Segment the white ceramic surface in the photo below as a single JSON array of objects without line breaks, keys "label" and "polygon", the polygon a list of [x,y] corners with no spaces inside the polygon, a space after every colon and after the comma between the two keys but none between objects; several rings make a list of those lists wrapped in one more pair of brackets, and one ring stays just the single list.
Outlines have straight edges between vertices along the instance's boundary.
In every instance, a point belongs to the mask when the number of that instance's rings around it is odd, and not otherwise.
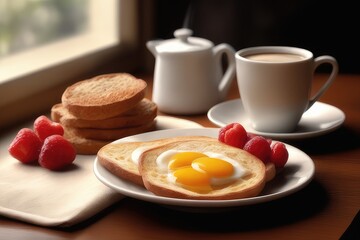
[{"label": "white ceramic surface", "polygon": [[248,132],[276,139],[301,139],[318,136],[328,133],[335,130],[341,126],[345,120],[345,114],[339,109],[331,105],[320,102],[316,102],[302,117],[295,131],[290,133],[282,133],[260,132],[253,129],[251,122],[244,110],[241,99],[236,99],[234,100],[226,101],[216,105],[209,110],[207,115],[210,121],[221,127],[233,122],[237,122],[242,124]]},{"label": "white ceramic surface", "polygon": [[[193,32],[189,29],[177,29],[174,34],[174,39],[148,41],[146,45],[149,50],[156,58],[155,64],[152,100],[156,103],[160,111],[172,114],[193,114],[206,113],[210,107],[225,99],[232,81],[235,75],[235,51],[230,45],[223,43],[215,46],[209,40],[190,36]],[[228,64],[224,74],[222,71],[222,55],[226,56]]]},{"label": "white ceramic surface", "polygon": [[[338,71],[338,65],[336,59],[331,56],[326,55],[320,56],[315,58],[312,52],[300,48],[284,46],[258,46],[239,50],[236,54],[236,72],[240,95],[241,96],[244,108],[248,116],[252,121],[252,127],[258,131],[267,132],[292,132],[296,127],[305,111],[311,107],[330,86],[336,78]],[[331,65],[329,76],[320,89],[314,95],[310,96],[313,83],[313,77],[316,70],[320,65]],[[283,56],[287,56],[285,62]]]},{"label": "white ceramic surface", "polygon": [[[121,179],[112,174],[103,167],[96,157],[94,164],[94,173],[99,180],[107,186],[126,196],[146,201],[169,206],[180,207],[181,210],[191,207],[211,209],[241,206],[270,201],[289,195],[305,187],[313,178],[315,171],[315,167],[313,161],[307,154],[296,148],[290,145],[286,145],[289,152],[289,159],[284,169],[277,175],[275,179],[268,183],[262,193],[258,197],[229,200],[193,200],[172,198],[157,196],[143,188],[132,183]],[[144,141],[162,138],[184,135],[197,135],[217,137],[219,128],[195,128],[191,129],[170,129],[136,135],[116,141]]]}]

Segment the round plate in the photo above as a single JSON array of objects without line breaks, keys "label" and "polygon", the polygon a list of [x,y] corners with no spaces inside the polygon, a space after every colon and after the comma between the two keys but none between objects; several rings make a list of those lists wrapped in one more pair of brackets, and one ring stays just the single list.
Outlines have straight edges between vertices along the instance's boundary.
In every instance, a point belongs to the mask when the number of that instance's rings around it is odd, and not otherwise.
[{"label": "round plate", "polygon": [[[299,190],[306,186],[313,178],[315,171],[315,167],[311,158],[306,154],[300,150],[290,145],[286,144],[289,154],[289,158],[287,163],[283,170],[271,181],[267,183],[264,189],[260,195],[256,197],[240,199],[226,200],[194,200],[173,198],[158,196],[135,184],[119,178],[108,171],[102,166],[96,157],[94,164],[94,173],[99,180],[107,186],[126,196],[132,197],[137,199],[169,206],[207,208],[230,207],[254,204],[265,202],[280,198],[286,196]],[[177,136],[203,136],[218,137],[219,128],[194,128],[192,129],[171,129],[155,131],[127,137],[114,142],[135,141],[144,141]]]},{"label": "round plate", "polygon": [[216,105],[209,110],[207,115],[210,121],[219,126],[222,127],[230,123],[237,122],[243,125],[248,132],[275,139],[301,139],[318,136],[331,132],[340,127],[345,120],[345,114],[339,109],[333,106],[319,102],[315,102],[311,108],[305,112],[300,121],[296,130],[296,131],[289,133],[280,133],[260,132],[253,129],[250,120],[244,110],[241,99],[232,100],[223,102]]}]

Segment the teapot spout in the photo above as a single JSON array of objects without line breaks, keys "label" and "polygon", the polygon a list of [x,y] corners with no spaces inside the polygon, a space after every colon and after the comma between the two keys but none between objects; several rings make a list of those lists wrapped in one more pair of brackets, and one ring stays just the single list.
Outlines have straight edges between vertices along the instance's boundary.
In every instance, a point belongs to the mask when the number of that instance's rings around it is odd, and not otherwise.
[{"label": "teapot spout", "polygon": [[148,41],[146,44],[146,46],[151,53],[156,57],[158,53],[156,50],[156,46],[158,46],[162,40],[151,40],[153,41]]}]

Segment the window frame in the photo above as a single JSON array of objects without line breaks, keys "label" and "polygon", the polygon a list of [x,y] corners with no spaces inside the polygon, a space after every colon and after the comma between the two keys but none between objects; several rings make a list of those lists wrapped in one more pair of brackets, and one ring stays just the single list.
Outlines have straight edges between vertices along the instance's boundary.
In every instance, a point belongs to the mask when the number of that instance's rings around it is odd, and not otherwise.
[{"label": "window frame", "polygon": [[[138,0],[114,0],[117,4],[117,15],[118,27],[122,30],[118,32],[116,37],[119,41],[109,41],[102,46],[85,53],[81,53],[76,56],[72,56],[36,70],[23,73],[5,80],[0,81],[0,129],[20,120],[31,116],[50,108],[56,101],[60,101],[59,94],[67,85],[76,80],[77,77],[83,76],[110,61],[116,59],[116,63],[130,69],[136,68],[138,61],[132,61],[127,57],[138,53],[140,44],[139,39],[139,21]],[[6,68],[1,67],[1,60],[0,62],[0,70],[6,71]],[[79,43],[79,39],[75,39],[75,43]],[[54,46],[60,43],[48,44]],[[46,51],[46,47],[40,51]],[[24,55],[30,55],[27,51]],[[20,53],[18,57],[22,57]]]}]

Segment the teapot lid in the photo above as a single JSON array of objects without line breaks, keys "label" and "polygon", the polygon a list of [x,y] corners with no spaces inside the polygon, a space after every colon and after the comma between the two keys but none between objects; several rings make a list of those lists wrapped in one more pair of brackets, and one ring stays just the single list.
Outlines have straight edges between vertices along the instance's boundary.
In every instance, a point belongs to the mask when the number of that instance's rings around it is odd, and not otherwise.
[{"label": "teapot lid", "polygon": [[173,39],[166,40],[162,41],[162,43],[157,46],[157,50],[159,53],[162,52],[169,52],[173,53],[182,52],[191,52],[209,49],[209,48],[213,47],[213,43],[211,41],[204,39],[190,36],[193,34],[193,31],[189,29],[185,28],[177,29],[174,33],[175,38]]}]

